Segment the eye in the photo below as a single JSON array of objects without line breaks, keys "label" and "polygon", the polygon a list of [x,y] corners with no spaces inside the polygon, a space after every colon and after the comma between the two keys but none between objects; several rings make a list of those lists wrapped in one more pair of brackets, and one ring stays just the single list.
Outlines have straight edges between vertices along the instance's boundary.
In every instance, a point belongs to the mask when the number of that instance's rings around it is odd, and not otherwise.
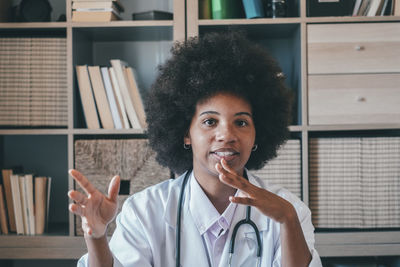
[{"label": "eye", "polygon": [[248,125],[248,122],[245,120],[237,120],[236,123],[237,126],[243,127]]},{"label": "eye", "polygon": [[205,120],[204,119],[203,124],[207,126],[212,126],[216,124],[216,120],[211,118]]}]

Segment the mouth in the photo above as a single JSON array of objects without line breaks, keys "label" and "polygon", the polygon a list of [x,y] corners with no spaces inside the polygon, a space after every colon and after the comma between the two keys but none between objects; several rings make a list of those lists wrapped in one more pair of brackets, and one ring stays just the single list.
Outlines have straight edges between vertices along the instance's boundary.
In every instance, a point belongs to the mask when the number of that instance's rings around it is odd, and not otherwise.
[{"label": "mouth", "polygon": [[227,162],[231,161],[239,156],[239,152],[236,151],[231,149],[220,149],[210,153],[219,161],[221,161],[221,159],[225,159]]}]

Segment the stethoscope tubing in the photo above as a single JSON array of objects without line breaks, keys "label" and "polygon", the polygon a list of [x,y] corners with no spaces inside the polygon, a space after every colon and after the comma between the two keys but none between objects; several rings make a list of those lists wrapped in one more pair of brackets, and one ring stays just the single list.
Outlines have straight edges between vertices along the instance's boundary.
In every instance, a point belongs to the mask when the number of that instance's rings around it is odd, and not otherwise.
[{"label": "stethoscope tubing", "polygon": [[[229,253],[228,266],[231,266],[232,255],[234,254],[234,249],[236,237],[238,230],[242,225],[247,224],[251,226],[254,230],[256,235],[258,246],[257,252],[257,256],[258,260],[256,266],[258,266],[260,262],[261,253],[262,249],[262,245],[259,231],[255,223],[251,219],[251,207],[247,205],[246,212],[246,218],[238,222],[234,227],[230,243]],[[186,172],[183,180],[178,202],[177,216],[176,243],[176,251],[175,255],[176,259],[176,267],[180,267],[180,262],[181,228],[181,219],[182,209],[183,197],[187,182],[189,179],[192,170],[191,169]],[[245,171],[244,176],[248,180],[246,172]]]}]

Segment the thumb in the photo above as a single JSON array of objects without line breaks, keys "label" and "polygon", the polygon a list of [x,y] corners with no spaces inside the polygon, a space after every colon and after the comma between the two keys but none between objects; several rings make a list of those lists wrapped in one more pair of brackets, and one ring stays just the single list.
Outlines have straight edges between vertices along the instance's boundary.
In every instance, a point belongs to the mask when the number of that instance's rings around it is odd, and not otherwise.
[{"label": "thumb", "polygon": [[109,185],[108,192],[108,198],[112,200],[110,201],[116,202],[120,187],[120,177],[118,176],[114,176]]}]

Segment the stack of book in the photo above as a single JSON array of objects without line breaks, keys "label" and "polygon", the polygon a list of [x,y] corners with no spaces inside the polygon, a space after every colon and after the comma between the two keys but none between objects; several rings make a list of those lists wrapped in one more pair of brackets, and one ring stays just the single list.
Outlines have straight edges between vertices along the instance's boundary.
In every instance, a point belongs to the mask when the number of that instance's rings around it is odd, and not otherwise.
[{"label": "stack of book", "polygon": [[121,18],[120,14],[125,10],[122,4],[119,0],[72,0],[72,21],[77,22],[105,22],[117,20],[120,20]]},{"label": "stack of book", "polygon": [[[120,191],[118,196],[119,206],[120,210],[124,201],[132,194],[142,190],[147,187],[171,178],[170,170],[158,164],[155,158],[157,154],[149,147],[147,139],[110,139],[102,140],[76,140],[74,146],[74,153],[75,168],[79,170],[85,170],[85,175],[98,190],[106,194],[111,177],[118,174],[121,178],[121,182]],[[76,235],[83,235],[80,216],[75,216],[76,230]],[[108,226],[108,235],[112,234],[115,228],[115,220]]]},{"label": "stack of book", "polygon": [[31,174],[14,174],[12,169],[2,169],[3,185],[0,185],[0,214],[1,230],[3,234],[8,234],[9,231],[24,235],[36,235],[43,234],[47,228],[50,194],[51,177],[35,177]]},{"label": "stack of book", "polygon": [[279,185],[287,189],[300,198],[301,198],[301,149],[300,140],[289,140],[279,149],[277,153],[277,157],[269,161],[262,169],[250,172],[262,179],[268,184]]},{"label": "stack of book", "polygon": [[135,70],[124,62],[114,58],[111,62],[112,67],[107,67],[80,65],[76,66],[77,77],[80,95],[87,127],[90,129],[99,129],[101,125],[105,129],[145,129],[147,128],[145,111],[136,78]]},{"label": "stack of book", "polygon": [[314,226],[320,228],[396,228],[400,227],[400,149],[400,137],[394,137],[354,138],[310,138],[310,204]]},{"label": "stack of book", "polygon": [[67,87],[67,59],[66,38],[51,37],[47,38],[37,37],[1,37],[0,43],[0,125],[5,126],[49,126],[66,127],[68,122]]}]

